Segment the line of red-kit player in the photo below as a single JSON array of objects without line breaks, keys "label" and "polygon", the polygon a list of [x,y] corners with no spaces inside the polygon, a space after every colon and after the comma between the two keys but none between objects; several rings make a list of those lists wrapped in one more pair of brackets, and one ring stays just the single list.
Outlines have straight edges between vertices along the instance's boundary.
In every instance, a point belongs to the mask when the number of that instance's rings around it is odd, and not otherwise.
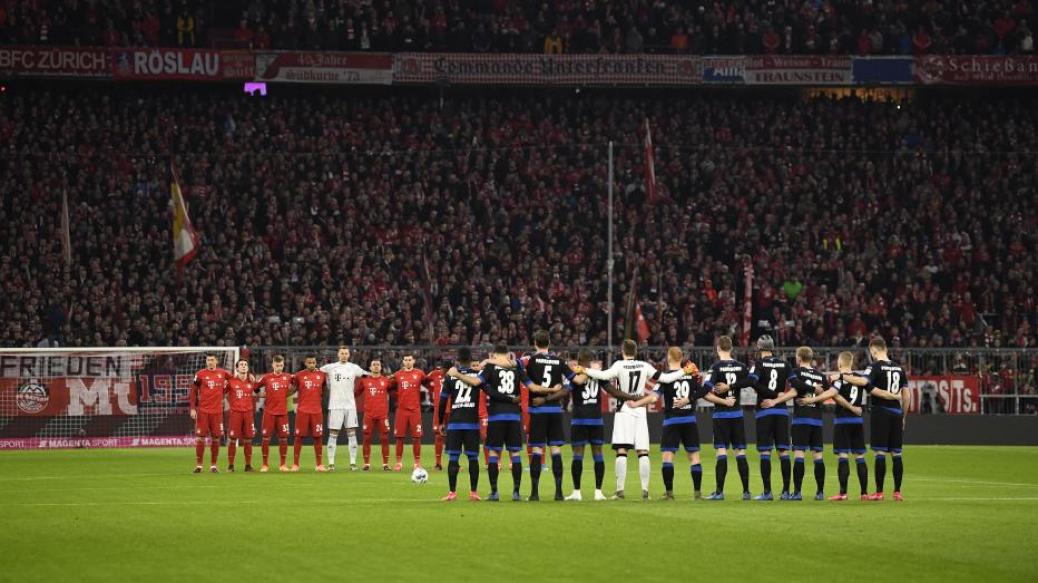
[{"label": "line of red-kit player", "polygon": [[[262,472],[269,472],[269,451],[272,438],[277,436],[281,471],[298,471],[303,437],[313,438],[317,472],[324,472],[322,440],[324,433],[322,398],[328,375],[321,371],[305,369],[296,373],[267,373],[255,382],[249,374],[244,379],[220,368],[199,370],[189,390],[188,402],[195,421],[196,449],[196,474],[202,471],[206,437],[210,438],[210,471],[216,473],[221,439],[224,434],[224,397],[229,401],[230,411],[226,432],[228,439],[228,470],[234,471],[238,442],[243,446],[246,471],[252,471],[252,442],[255,436],[255,397],[265,397],[261,428]],[[366,470],[370,465],[371,448],[375,430],[379,433],[384,470],[389,468],[389,391],[398,390],[398,402],[394,425],[396,448],[396,471],[401,469],[405,438],[411,437],[415,467],[421,467],[421,439],[423,435],[420,404],[420,386],[428,386],[435,409],[433,419],[438,419],[444,371],[438,368],[427,374],[416,368],[409,371],[398,370],[391,376],[369,376],[358,379],[354,390],[358,409],[363,409],[363,456]],[[297,397],[293,466],[287,467],[289,424],[287,399],[296,392]],[[479,404],[481,438],[485,441],[488,416],[486,394],[481,392]],[[436,469],[441,469],[445,438],[434,424]],[[530,423],[524,405],[523,416],[524,430]],[[449,421],[449,404],[446,417],[445,423]],[[523,394],[521,402],[525,405],[527,400]]]}]

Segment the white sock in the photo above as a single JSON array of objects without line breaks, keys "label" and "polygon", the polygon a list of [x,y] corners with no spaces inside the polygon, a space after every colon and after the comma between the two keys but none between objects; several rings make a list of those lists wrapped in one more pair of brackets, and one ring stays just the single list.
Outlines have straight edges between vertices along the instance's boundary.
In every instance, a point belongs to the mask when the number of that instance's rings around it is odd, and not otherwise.
[{"label": "white sock", "polygon": [[337,434],[329,434],[327,444],[327,454],[328,464],[334,466],[335,464],[335,458],[337,443]]},{"label": "white sock", "polygon": [[351,465],[356,465],[357,454],[358,450],[358,443],[357,438],[355,433],[348,434],[348,443],[350,462]]},{"label": "white sock", "polygon": [[627,456],[617,456],[615,461],[616,487],[617,491],[623,491],[625,485],[627,470]]},{"label": "white sock", "polygon": [[643,491],[648,491],[649,487],[650,473],[650,466],[649,457],[647,456],[639,456],[639,474],[641,485]]}]

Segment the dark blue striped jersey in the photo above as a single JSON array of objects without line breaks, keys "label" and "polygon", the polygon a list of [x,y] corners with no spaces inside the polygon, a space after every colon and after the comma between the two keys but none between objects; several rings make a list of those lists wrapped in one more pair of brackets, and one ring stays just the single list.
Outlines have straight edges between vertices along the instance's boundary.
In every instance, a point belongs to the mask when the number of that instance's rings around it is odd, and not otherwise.
[{"label": "dark blue striped jersey", "polygon": [[[787,390],[787,382],[791,368],[786,360],[779,357],[771,356],[762,359],[751,367],[749,375],[754,384],[754,388],[757,394],[756,409],[762,409],[761,402],[765,400],[777,398]],[[786,403],[781,403],[771,408],[785,411],[787,407]]]},{"label": "dark blue striped jersey", "polygon": [[[573,379],[574,374],[567,364],[557,355],[553,353],[534,353],[519,361],[520,369],[524,377],[524,383],[528,385],[532,383],[547,388],[551,388]],[[561,413],[561,409],[557,403],[550,403],[540,407],[534,407],[531,400],[539,395],[528,393],[528,404],[531,408],[548,409],[558,409]]]},{"label": "dark blue striped jersey", "polygon": [[510,401],[512,397],[518,398],[520,394],[519,385],[519,372],[514,369],[508,369],[492,364],[487,364],[477,376],[481,382],[481,387],[488,395],[488,416],[504,414],[521,414],[521,409],[519,403]]},{"label": "dark blue striped jersey", "polygon": [[714,414],[723,413],[741,412],[740,398],[739,391],[735,386],[748,379],[749,372],[748,368],[744,363],[734,360],[721,360],[713,364],[708,371],[707,379],[703,386],[709,390],[713,390],[714,386],[723,383],[734,388],[720,397],[725,398],[731,396],[736,399],[735,405],[731,407],[715,404]]},{"label": "dark blue striped jersey", "polygon": [[573,419],[602,419],[602,403],[601,398],[602,384],[611,381],[600,381],[584,376],[587,380],[582,384],[572,383],[571,388],[571,398],[573,403],[572,412]]},{"label": "dark blue striped jersey", "polygon": [[[457,379],[448,376],[444,379],[442,390],[440,394],[440,418],[436,421],[441,424],[444,420],[448,402],[450,403],[450,424],[471,424],[478,425],[480,421],[478,413],[479,388],[469,386]],[[467,367],[460,367],[459,372],[466,375],[472,375],[476,372]]]},{"label": "dark blue striped jersey", "polygon": [[[847,401],[850,405],[864,408],[867,401],[867,394],[870,387],[859,387],[843,380],[838,379],[833,382],[832,386],[837,389],[840,396]],[[835,407],[835,418],[855,418],[860,419],[861,417],[841,406]]]},{"label": "dark blue striped jersey", "polygon": [[[827,377],[819,371],[810,367],[797,367],[791,371],[789,378],[790,386],[796,390],[798,399],[815,395],[818,388],[823,391],[828,388],[829,384]],[[822,410],[820,402],[806,405],[794,404],[794,418],[801,418],[822,419]]]},{"label": "dark blue striped jersey", "polygon": [[[868,366],[863,373],[869,382],[869,389],[874,388],[882,389],[900,397],[902,390],[908,386],[908,380],[907,375],[899,364],[888,360],[884,361],[875,361]],[[879,409],[901,413],[901,401],[876,397],[870,400],[870,408],[873,412]]]},{"label": "dark blue striped jersey", "polygon": [[[675,381],[658,383],[655,390],[663,399],[665,424],[668,419],[683,417],[695,417],[696,401],[706,394],[707,390],[702,385],[698,375],[691,375],[685,374]],[[674,407],[674,402],[681,399],[688,399],[689,403],[678,407]],[[673,369],[669,372],[681,369]]]}]

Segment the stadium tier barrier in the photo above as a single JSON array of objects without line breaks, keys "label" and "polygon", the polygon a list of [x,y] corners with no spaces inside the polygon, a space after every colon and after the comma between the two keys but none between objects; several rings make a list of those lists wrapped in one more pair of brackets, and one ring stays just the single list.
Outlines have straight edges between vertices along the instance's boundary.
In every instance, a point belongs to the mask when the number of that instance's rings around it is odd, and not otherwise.
[{"label": "stadium tier barrier", "polygon": [[[222,367],[230,371],[237,357],[248,358],[255,373],[267,372],[274,354],[285,355],[287,371],[300,370],[306,355],[316,355],[320,364],[336,359],[337,346],[268,346],[244,347],[45,349],[0,349],[0,449],[31,447],[103,447],[190,444],[193,425],[187,407],[188,388],[195,372],[203,367],[206,353],[217,352]],[[910,376],[912,430],[906,440],[916,443],[992,443],[1029,443],[1038,438],[1038,395],[1034,394],[1038,350],[972,348],[968,349],[895,349],[891,355],[905,366]],[[377,355],[390,370],[396,370],[404,354],[414,354],[418,367],[428,371],[438,365],[449,365],[457,346],[353,346],[351,360],[365,367]],[[832,371],[838,353],[848,349],[855,353],[859,369],[868,363],[865,348],[815,347],[817,367]],[[686,348],[686,356],[704,371],[717,358],[710,346]],[[666,346],[643,347],[639,357],[661,365]],[[606,347],[590,347],[605,367],[619,354]],[[432,402],[427,392],[422,398],[427,423],[431,424]],[[572,358],[581,347],[554,347],[563,358]],[[743,407],[752,407],[755,398],[751,389],[740,395]],[[739,348],[734,356],[752,363],[751,350]],[[608,423],[615,403],[609,398],[602,406]],[[700,414],[705,423],[709,415],[709,404],[700,400]],[[517,356],[532,350],[529,346],[510,347]],[[778,348],[779,355],[792,356],[793,348]],[[490,347],[477,347],[476,355],[484,355]]]}]

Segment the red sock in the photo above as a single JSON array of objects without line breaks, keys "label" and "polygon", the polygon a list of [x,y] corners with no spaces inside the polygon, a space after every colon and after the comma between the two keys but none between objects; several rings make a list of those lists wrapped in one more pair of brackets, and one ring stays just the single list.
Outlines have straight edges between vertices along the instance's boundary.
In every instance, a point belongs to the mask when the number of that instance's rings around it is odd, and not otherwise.
[{"label": "red sock", "polygon": [[417,437],[412,437],[412,448],[414,460],[414,464],[419,467],[421,458],[421,452],[422,446],[421,439]]},{"label": "red sock", "polygon": [[246,466],[251,466],[252,458],[252,454],[253,446],[251,440],[245,442],[244,447],[245,460]]},{"label": "red sock", "polygon": [[219,438],[211,438],[210,450],[211,456],[211,465],[216,466],[217,462],[220,445]]},{"label": "red sock", "polygon": [[488,451],[485,447],[484,450],[484,455],[485,465],[489,466],[489,449]]},{"label": "red sock", "polygon": [[228,444],[228,462],[229,466],[234,466],[235,461],[237,446],[236,447],[237,440],[231,439]]},{"label": "red sock", "polygon": [[365,466],[370,464],[371,446],[371,435],[365,435],[363,441],[363,458]]},{"label": "red sock", "polygon": [[395,450],[396,456],[396,463],[402,463],[402,459],[404,448],[404,438],[396,438],[396,446]]},{"label": "red sock", "polygon": [[261,451],[262,455],[263,465],[269,465],[270,442],[270,438],[262,438],[261,445]]},{"label": "red sock", "polygon": [[436,465],[441,465],[442,459],[442,454],[444,447],[444,440],[443,436],[437,433],[435,437],[435,455]]},{"label": "red sock", "polygon": [[298,438],[294,440],[294,465],[299,465],[300,461],[302,445],[302,440]]},{"label": "red sock", "polygon": [[318,466],[322,465],[322,442],[321,438],[314,438],[314,448],[316,461],[316,465]]},{"label": "red sock", "polygon": [[196,465],[200,467],[203,463],[203,460],[205,447],[205,443],[204,438],[196,438]]},{"label": "red sock", "polygon": [[286,463],[288,450],[288,446],[287,439],[282,438],[279,442],[280,465],[284,466]]},{"label": "red sock", "polygon": [[390,452],[389,447],[388,432],[381,434],[381,441],[380,439],[382,457],[383,461],[383,465],[388,465]]}]

